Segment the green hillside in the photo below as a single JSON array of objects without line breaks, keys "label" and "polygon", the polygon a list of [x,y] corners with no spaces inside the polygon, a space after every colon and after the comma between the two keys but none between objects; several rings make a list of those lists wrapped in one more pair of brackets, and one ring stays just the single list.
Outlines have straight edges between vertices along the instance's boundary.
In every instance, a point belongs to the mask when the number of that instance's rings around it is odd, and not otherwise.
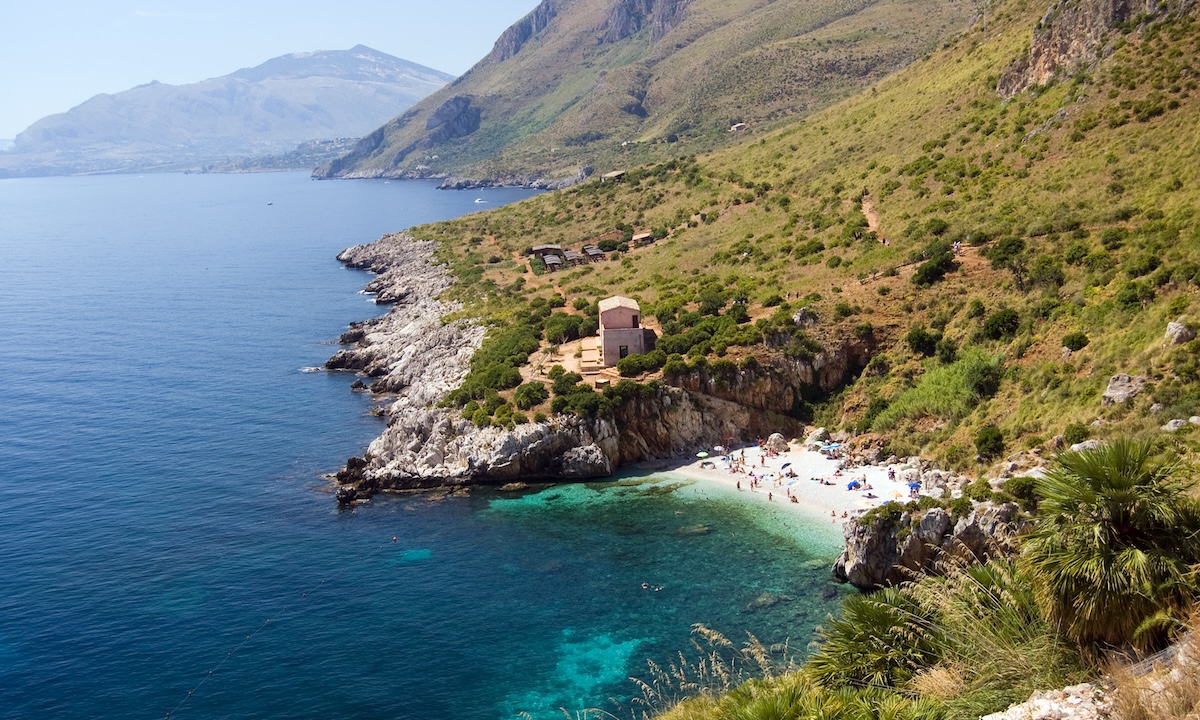
[{"label": "green hillside", "polygon": [[[451,292],[468,302],[469,313],[506,321],[529,311],[530,300],[560,296],[583,315],[598,298],[621,292],[641,301],[685,364],[668,364],[668,382],[699,363],[784,364],[797,345],[770,340],[781,329],[830,349],[855,334],[872,336],[878,352],[859,380],[832,397],[799,410],[801,416],[836,428],[877,432],[897,455],[919,452],[960,470],[975,467],[976,437],[984,427],[996,426],[1004,439],[1001,454],[1044,445],[1055,436],[1144,434],[1190,441],[1194,430],[1162,435],[1159,424],[1200,413],[1195,343],[1166,348],[1162,340],[1167,323],[1194,312],[1200,263],[1196,167],[1200,140],[1194,60],[1200,39],[1192,16],[1113,29],[1104,60],[1005,101],[994,89],[999,75],[1026,52],[1044,7],[1008,1],[991,10],[987,19],[920,62],[827,111],[729,151],[634,169],[618,182],[594,181],[505,209],[419,230],[421,235],[443,238],[443,255],[466,281]],[[550,275],[529,273],[523,250],[540,241],[576,246],[611,233],[627,237],[635,231],[652,231],[663,239],[621,253],[620,259]],[[1120,371],[1149,378],[1148,390],[1127,405],[1101,406],[1108,377]],[[803,305],[815,313],[820,322],[800,332],[790,318]],[[995,382],[964,384],[981,363],[995,369]]]},{"label": "green hillside", "polygon": [[738,141],[730,126],[743,121],[754,134],[842,99],[914,60],[969,23],[975,9],[968,0],[694,0],[547,0],[502,36],[491,54],[458,80],[364,140],[354,153],[317,171],[318,176],[362,177],[443,174],[495,178],[519,173],[553,177],[574,177],[584,165],[602,170],[710,150]]}]

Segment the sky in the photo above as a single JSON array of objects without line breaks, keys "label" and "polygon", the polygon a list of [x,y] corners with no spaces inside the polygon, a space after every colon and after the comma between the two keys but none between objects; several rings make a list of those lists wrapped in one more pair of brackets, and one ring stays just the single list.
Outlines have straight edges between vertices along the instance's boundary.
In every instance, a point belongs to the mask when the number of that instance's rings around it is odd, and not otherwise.
[{"label": "sky", "polygon": [[292,52],[347,49],[359,44],[454,75],[462,74],[489,52],[499,34],[538,5],[536,0],[0,0],[0,138],[10,139],[45,115],[63,112],[97,94],[119,92],[154,80],[170,84],[185,84],[228,74]]}]

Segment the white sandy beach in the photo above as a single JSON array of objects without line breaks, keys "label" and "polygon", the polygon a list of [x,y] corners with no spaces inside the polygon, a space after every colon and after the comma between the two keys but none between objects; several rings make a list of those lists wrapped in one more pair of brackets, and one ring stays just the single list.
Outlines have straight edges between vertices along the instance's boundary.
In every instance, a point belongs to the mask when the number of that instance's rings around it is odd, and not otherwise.
[{"label": "white sandy beach", "polygon": [[[835,523],[888,501],[908,502],[911,488],[899,478],[903,465],[866,465],[838,470],[843,461],[810,449],[796,449],[794,445],[786,451],[770,455],[756,446],[735,449],[727,457],[715,452],[708,458],[693,458],[684,464],[671,468],[670,472],[690,479],[721,484],[741,491],[762,501],[792,507],[805,514],[826,516]],[[865,487],[848,491],[847,484],[855,479]],[[897,473],[897,480],[888,480],[889,467]],[[737,469],[744,453],[744,471]],[[752,472],[757,480],[756,486],[752,488]],[[821,484],[822,479],[831,484]]]}]

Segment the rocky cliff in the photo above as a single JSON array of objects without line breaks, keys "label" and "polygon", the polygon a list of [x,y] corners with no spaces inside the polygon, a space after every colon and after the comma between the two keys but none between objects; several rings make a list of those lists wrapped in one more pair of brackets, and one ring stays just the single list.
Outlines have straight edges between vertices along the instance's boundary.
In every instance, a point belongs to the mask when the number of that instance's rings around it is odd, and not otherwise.
[{"label": "rocky cliff", "polygon": [[1058,0],[1051,7],[1035,28],[1029,52],[1006,69],[999,80],[997,90],[1004,97],[1009,98],[1032,87],[1047,84],[1057,76],[1086,68],[1102,58],[1107,53],[1112,30],[1126,24],[1135,24],[1174,14],[1188,13],[1195,8],[1195,0]]},{"label": "rocky cliff", "polygon": [[656,41],[666,35],[677,23],[682,12],[690,0],[621,0],[614,5],[607,18],[599,39],[599,43],[615,43],[635,35],[644,27],[649,26],[651,42]]},{"label": "rocky cliff", "polygon": [[891,513],[877,511],[849,521],[844,526],[845,548],[833,567],[834,578],[842,582],[848,582],[865,591],[901,583],[923,573],[936,572],[941,563],[971,563],[1014,553],[1021,526],[1018,507],[1012,503],[998,504],[982,503],[974,506],[969,513],[956,519],[945,508],[933,508],[916,512],[897,510]]},{"label": "rocky cliff", "polygon": [[558,11],[554,0],[544,0],[536,8],[523,18],[503,32],[494,45],[493,49],[480,64],[487,64],[503,62],[515,56],[524,46],[527,42],[545,30],[556,15]]}]

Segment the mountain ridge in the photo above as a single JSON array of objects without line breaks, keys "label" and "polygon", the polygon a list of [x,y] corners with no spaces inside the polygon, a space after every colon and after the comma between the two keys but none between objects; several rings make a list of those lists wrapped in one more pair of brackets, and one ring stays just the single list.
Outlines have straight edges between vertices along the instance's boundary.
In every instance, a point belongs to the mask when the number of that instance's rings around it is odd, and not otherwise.
[{"label": "mountain ridge", "polygon": [[312,140],[362,136],[398,110],[402,110],[449,82],[453,76],[359,45],[349,50],[292,53],[222,76],[180,86],[153,81],[118,93],[97,95],[63,113],[43,117],[17,136],[11,151],[0,154],[0,168],[15,174],[48,174],[193,168],[238,157],[290,152],[299,144]]},{"label": "mountain ridge", "polygon": [[[457,80],[369,135],[353,153],[313,172],[315,177],[576,177],[583,167],[610,169],[679,155],[675,141],[687,143],[687,152],[701,152],[731,144],[730,127],[743,121],[760,130],[823,107],[911,62],[969,24],[977,11],[967,0],[935,0],[934,4],[901,0],[777,0],[768,4],[752,0],[547,0],[503,33],[488,56]],[[440,114],[449,124],[433,121]]]}]

